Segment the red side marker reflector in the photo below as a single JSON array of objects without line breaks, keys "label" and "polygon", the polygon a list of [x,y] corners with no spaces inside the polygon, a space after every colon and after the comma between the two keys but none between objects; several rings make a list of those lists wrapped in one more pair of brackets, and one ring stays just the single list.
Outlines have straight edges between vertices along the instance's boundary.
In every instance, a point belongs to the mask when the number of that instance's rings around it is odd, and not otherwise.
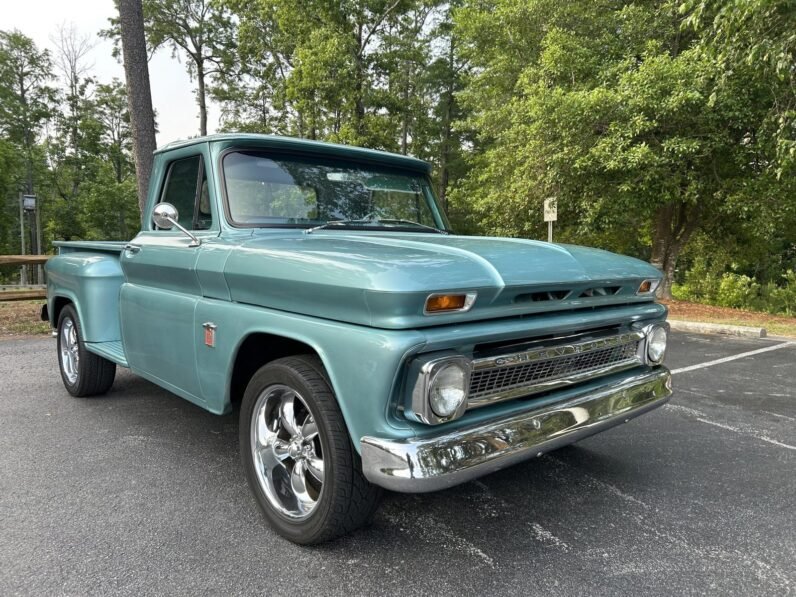
[{"label": "red side marker reflector", "polygon": [[203,323],[204,331],[204,342],[206,346],[211,347],[215,347],[215,339],[216,325],[211,323]]}]

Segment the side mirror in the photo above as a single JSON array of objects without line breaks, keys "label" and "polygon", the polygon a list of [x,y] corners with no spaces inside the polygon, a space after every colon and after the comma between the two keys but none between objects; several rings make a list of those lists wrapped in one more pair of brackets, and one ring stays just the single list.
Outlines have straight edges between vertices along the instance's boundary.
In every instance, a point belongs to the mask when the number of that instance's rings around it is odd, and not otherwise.
[{"label": "side mirror", "polygon": [[160,203],[155,206],[152,215],[152,222],[159,228],[165,230],[170,230],[175,227],[188,236],[191,240],[188,246],[193,248],[198,246],[202,243],[196,236],[179,224],[178,219],[178,210],[171,203]]},{"label": "side mirror", "polygon": [[177,222],[179,216],[176,207],[169,203],[158,203],[155,207],[152,214],[152,222],[159,228],[165,230],[171,230]]}]

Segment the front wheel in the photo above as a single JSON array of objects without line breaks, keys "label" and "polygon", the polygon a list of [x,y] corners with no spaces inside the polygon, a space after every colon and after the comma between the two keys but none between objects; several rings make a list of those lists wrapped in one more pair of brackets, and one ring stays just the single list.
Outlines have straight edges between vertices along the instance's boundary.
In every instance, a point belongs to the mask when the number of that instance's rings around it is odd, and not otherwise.
[{"label": "front wheel", "polygon": [[259,369],[249,382],[242,403],[240,417],[240,441],[242,461],[248,482],[267,520],[280,535],[298,544],[315,544],[330,540],[352,531],[367,522],[378,505],[381,490],[367,481],[360,470],[358,457],[351,444],[341,412],[318,359],[311,356],[297,356],[276,360]]},{"label": "front wheel", "polygon": [[61,311],[58,320],[58,339],[57,343],[60,373],[65,387],[72,396],[83,397],[107,393],[112,385],[115,377],[116,364],[86,350],[82,336],[82,329],[76,311],[72,305],[67,305]]}]

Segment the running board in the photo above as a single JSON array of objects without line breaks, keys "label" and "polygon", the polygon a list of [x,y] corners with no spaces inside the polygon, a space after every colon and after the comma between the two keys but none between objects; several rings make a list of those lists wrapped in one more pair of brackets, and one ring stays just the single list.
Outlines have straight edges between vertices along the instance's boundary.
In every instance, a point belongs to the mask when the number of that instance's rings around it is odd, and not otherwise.
[{"label": "running board", "polygon": [[122,343],[121,341],[109,341],[111,342],[85,343],[86,349],[123,367],[129,367],[128,363],[126,359]]}]

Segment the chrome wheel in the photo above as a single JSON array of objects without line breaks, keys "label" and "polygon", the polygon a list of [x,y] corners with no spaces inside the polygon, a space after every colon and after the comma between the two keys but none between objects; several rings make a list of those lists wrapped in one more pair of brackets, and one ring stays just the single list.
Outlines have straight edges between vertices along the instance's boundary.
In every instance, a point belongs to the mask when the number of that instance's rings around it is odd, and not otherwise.
[{"label": "chrome wheel", "polygon": [[76,326],[71,318],[67,317],[62,320],[60,343],[60,356],[62,369],[69,384],[75,384],[78,378],[79,356],[79,346]]},{"label": "chrome wheel", "polygon": [[316,507],[323,488],[324,478],[324,459],[317,425],[305,401],[297,391],[285,385],[270,385],[258,396],[254,408],[250,431],[252,455],[257,479],[271,506],[281,514],[291,519],[303,519],[309,516]]}]

